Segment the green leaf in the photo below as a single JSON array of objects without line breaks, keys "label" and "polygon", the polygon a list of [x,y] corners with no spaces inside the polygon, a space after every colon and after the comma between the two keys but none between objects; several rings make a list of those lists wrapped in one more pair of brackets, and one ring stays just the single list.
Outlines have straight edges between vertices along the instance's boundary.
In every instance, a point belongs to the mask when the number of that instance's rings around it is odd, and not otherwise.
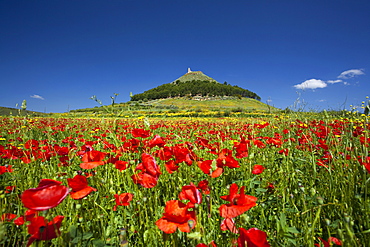
[{"label": "green leaf", "polygon": [[70,234],[71,238],[75,238],[77,234],[77,230],[78,231],[76,226],[72,225],[69,227],[69,236]]},{"label": "green leaf", "polygon": [[297,227],[291,226],[293,227],[289,227],[287,228],[288,232],[293,233],[299,234],[300,232],[295,228]]},{"label": "green leaf", "polygon": [[84,233],[82,237],[84,239],[82,240],[86,240],[89,239],[93,237],[93,233],[89,232],[85,233]]},{"label": "green leaf", "polygon": [[187,234],[187,236],[188,238],[200,240],[202,236],[200,232],[194,232]]},{"label": "green leaf", "polygon": [[81,237],[75,237],[71,242],[72,244],[76,244],[81,242],[82,241]]},{"label": "green leaf", "polygon": [[99,239],[94,240],[92,242],[94,247],[105,247],[106,246],[104,241]]}]

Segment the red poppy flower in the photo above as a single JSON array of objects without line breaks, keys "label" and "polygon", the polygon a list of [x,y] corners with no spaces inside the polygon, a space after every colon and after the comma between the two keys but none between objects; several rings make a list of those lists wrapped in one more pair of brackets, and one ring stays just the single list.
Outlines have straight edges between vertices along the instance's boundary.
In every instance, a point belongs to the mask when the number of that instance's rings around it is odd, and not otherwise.
[{"label": "red poppy flower", "polygon": [[38,216],[31,219],[31,223],[27,226],[28,228],[28,233],[32,235],[31,236],[27,242],[27,246],[29,246],[36,240],[50,240],[56,238],[60,235],[60,231],[59,229],[62,222],[64,218],[64,216],[56,216],[52,221],[48,222],[46,221],[44,217],[40,216]]},{"label": "red poppy flower", "polygon": [[254,165],[252,172],[252,174],[256,175],[261,174],[264,170],[266,168],[261,165]]},{"label": "red poppy flower", "polygon": [[208,186],[209,182],[207,180],[203,180],[199,182],[197,186],[198,189],[201,189],[204,194],[210,194],[210,187]]},{"label": "red poppy flower", "polygon": [[195,205],[196,204],[200,204],[202,201],[202,196],[198,189],[197,188],[192,182],[190,185],[183,186],[182,189],[182,190],[179,195],[179,199],[182,200],[187,200],[191,201],[187,204],[189,208],[193,208]]},{"label": "red poppy flower", "polygon": [[222,220],[220,227],[222,231],[224,231],[229,230],[229,231],[234,233],[238,233],[238,229],[236,228],[234,219],[232,218],[226,218]]},{"label": "red poppy flower", "polygon": [[134,183],[139,184],[147,188],[151,188],[155,186],[156,186],[160,173],[161,175],[160,169],[155,160],[154,157],[149,154],[143,152],[142,157],[142,163],[138,164],[136,168],[136,170],[141,170],[141,172],[132,176]]},{"label": "red poppy flower", "polygon": [[131,178],[132,178],[134,183],[137,184],[139,184],[146,188],[152,188],[156,186],[158,178],[155,177],[149,174],[144,172],[140,172],[140,173],[132,175]]},{"label": "red poppy flower", "polygon": [[223,149],[219,154],[217,160],[217,166],[220,167],[226,166],[230,168],[236,168],[240,167],[237,160],[235,160],[232,156],[232,150],[227,149]]},{"label": "red poppy flower", "polygon": [[115,164],[115,168],[121,171],[126,170],[127,168],[128,161],[127,163],[127,161],[123,161],[119,160],[114,163]]},{"label": "red poppy flower", "polygon": [[170,160],[166,162],[165,165],[166,169],[169,174],[172,174],[173,172],[178,170],[180,166],[176,165],[175,161],[174,160]]},{"label": "red poppy flower", "polygon": [[113,211],[116,211],[118,206],[128,206],[132,200],[134,195],[130,193],[123,193],[119,195],[117,194],[114,195],[116,203],[117,204],[113,207]]},{"label": "red poppy flower", "polygon": [[25,214],[22,216],[21,216],[14,220],[14,224],[18,225],[22,225],[26,222],[24,221],[31,221],[32,218],[36,216],[37,216],[37,211],[31,210],[26,210]]},{"label": "red poppy flower", "polygon": [[11,165],[8,165],[4,166],[0,166],[0,175],[5,174],[3,173],[9,172],[9,173],[13,172],[13,169],[11,169],[12,167]]},{"label": "red poppy flower", "polygon": [[266,145],[263,141],[256,139],[253,141],[254,145],[255,145],[259,148],[265,148],[266,146]]},{"label": "red poppy flower", "polygon": [[195,215],[195,211],[188,211],[188,207],[180,201],[176,200],[171,200],[166,202],[165,211],[162,218],[157,220],[156,224],[159,229],[168,234],[173,233],[178,229],[183,232],[188,232],[195,227],[196,222]]},{"label": "red poppy flower", "polygon": [[203,161],[198,161],[197,164],[198,162],[198,167],[206,174],[210,174],[212,166],[212,164],[213,160],[207,160]]},{"label": "red poppy flower", "polygon": [[73,190],[70,193],[71,198],[76,200],[78,199],[81,199],[85,197],[91,193],[93,191],[98,191],[95,188],[88,186],[87,178],[85,176],[81,175],[77,175],[73,178],[69,178],[67,179],[69,187]]},{"label": "red poppy flower", "polygon": [[134,137],[138,137],[145,138],[149,137],[151,133],[150,134],[150,130],[138,129],[133,129],[131,132],[132,136]]},{"label": "red poppy flower", "polygon": [[[324,247],[329,247],[332,245],[329,243],[334,243],[336,245],[342,246],[340,245],[342,245],[342,241],[334,237],[329,237],[327,242],[326,240],[325,240],[319,237],[318,237],[322,243],[323,243]],[[318,243],[314,244],[315,246],[320,247],[320,244],[316,244]]]},{"label": "red poppy flower", "polygon": [[159,135],[155,135],[153,139],[152,139],[148,142],[148,146],[151,148],[155,146],[162,147],[166,144],[163,140]]},{"label": "red poppy flower", "polygon": [[196,247],[217,247],[217,246],[214,240],[212,240],[209,245],[202,243],[196,245]]},{"label": "red poppy flower", "polygon": [[37,188],[33,188],[25,190],[21,196],[21,200],[25,207],[34,210],[38,211],[45,210],[55,207],[62,202],[69,192],[69,189],[65,186],[61,185],[62,182],[57,181],[49,179],[41,179],[41,180]]},{"label": "red poppy flower", "polygon": [[85,152],[83,155],[82,160],[83,163],[79,164],[82,169],[91,169],[101,165],[104,165],[105,163],[106,162],[102,160],[105,158],[106,155],[107,154],[96,150],[92,150],[92,151]]},{"label": "red poppy flower", "polygon": [[251,228],[247,230],[243,228],[239,228],[240,235],[239,236],[237,240],[238,246],[239,247],[270,247],[270,245],[267,240],[267,234],[263,231],[260,230],[256,228]]},{"label": "red poppy flower", "polygon": [[240,142],[238,143],[239,142],[234,143],[234,147],[236,151],[235,157],[240,159],[241,158],[248,157],[248,148],[250,145],[250,143],[248,139],[248,143],[245,138],[242,138]]},{"label": "red poppy flower", "polygon": [[279,154],[283,154],[284,156],[288,156],[289,152],[289,149],[285,148],[278,151]]},{"label": "red poppy flower", "polygon": [[229,195],[221,196],[221,199],[231,202],[229,204],[225,204],[221,205],[219,209],[221,217],[228,218],[233,218],[242,214],[248,210],[256,205],[257,198],[253,196],[247,195],[244,194],[244,190],[245,186],[242,186],[240,190],[240,194],[237,194],[238,190],[238,185],[234,183],[230,187],[229,191]]},{"label": "red poppy flower", "polygon": [[8,221],[9,222],[13,220],[13,219],[17,217],[17,216],[16,214],[8,213],[4,213],[0,218],[0,222]]}]

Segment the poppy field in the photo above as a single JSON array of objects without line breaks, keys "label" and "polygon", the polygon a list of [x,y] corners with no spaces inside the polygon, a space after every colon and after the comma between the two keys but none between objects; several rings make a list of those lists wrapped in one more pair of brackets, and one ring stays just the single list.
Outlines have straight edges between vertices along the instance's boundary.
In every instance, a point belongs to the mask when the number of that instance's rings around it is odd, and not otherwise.
[{"label": "poppy field", "polygon": [[317,114],[300,116],[286,115],[258,118],[194,118],[152,119],[141,118],[113,119],[0,117],[0,246],[6,246],[247,246],[366,246],[370,241],[370,160],[369,147],[370,141],[368,117],[357,115],[334,117]]}]

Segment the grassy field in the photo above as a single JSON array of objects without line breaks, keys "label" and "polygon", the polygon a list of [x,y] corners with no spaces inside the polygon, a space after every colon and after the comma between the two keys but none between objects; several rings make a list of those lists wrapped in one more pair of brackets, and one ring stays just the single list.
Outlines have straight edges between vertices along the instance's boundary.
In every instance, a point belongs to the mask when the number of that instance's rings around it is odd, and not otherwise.
[{"label": "grassy field", "polygon": [[272,111],[277,109],[273,107],[269,107],[269,106],[257,100],[249,98],[233,99],[227,99],[221,100],[223,99],[205,100],[204,101],[198,100],[192,100],[184,98],[174,98],[172,99],[164,99],[150,102],[151,105],[161,107],[167,107],[171,106],[176,107],[179,109],[208,109],[206,110],[217,109],[224,110],[237,109],[249,111],[267,111],[271,110]]},{"label": "grassy field", "polygon": [[370,241],[370,201],[369,197],[370,165],[369,146],[370,142],[368,117],[349,113],[340,117],[322,114],[301,114],[246,118],[227,117],[221,118],[181,118],[165,119],[131,118],[125,119],[4,117],[0,119],[0,207],[1,211],[0,236],[0,246],[141,246],[328,246],[335,244],[346,246],[367,246]]}]

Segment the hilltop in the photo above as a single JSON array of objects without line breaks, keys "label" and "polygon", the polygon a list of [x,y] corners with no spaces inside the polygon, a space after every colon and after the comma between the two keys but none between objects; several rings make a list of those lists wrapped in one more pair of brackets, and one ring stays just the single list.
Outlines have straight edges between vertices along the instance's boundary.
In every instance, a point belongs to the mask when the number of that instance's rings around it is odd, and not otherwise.
[{"label": "hilltop", "polygon": [[179,78],[172,82],[173,83],[185,82],[194,81],[202,81],[217,82],[217,81],[210,77],[206,75],[201,71],[191,71],[190,67],[189,69],[188,67],[188,72]]},{"label": "hilltop", "polygon": [[176,80],[170,83],[164,84],[154,88],[147,90],[142,93],[131,96],[131,101],[144,101],[177,97],[183,97],[185,96],[193,98],[196,97],[202,97],[229,96],[250,98],[258,100],[262,99],[257,95],[257,94],[248,90],[235,85],[233,86],[225,82],[222,84],[200,71],[191,71],[189,68],[187,73]]}]

